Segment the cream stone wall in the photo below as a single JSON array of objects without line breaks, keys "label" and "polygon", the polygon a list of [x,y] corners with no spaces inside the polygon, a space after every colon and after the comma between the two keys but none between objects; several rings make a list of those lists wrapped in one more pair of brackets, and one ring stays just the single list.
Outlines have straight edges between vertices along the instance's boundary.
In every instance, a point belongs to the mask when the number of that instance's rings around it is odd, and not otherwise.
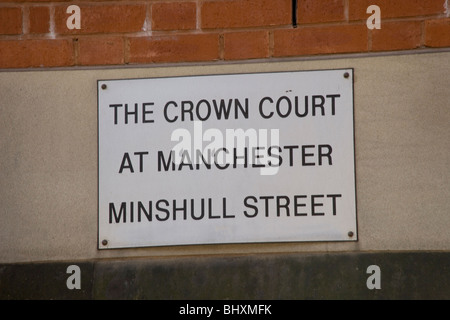
[{"label": "cream stone wall", "polygon": [[[352,55],[326,59],[271,62],[178,65],[136,68],[60,70],[1,71],[0,79],[0,263],[139,257],[311,252],[346,252],[427,250],[450,251],[450,51],[418,54],[369,56]],[[114,250],[97,250],[97,80],[213,74],[327,69],[354,68],[355,145],[356,165],[358,242],[288,243],[181,246]]]}]

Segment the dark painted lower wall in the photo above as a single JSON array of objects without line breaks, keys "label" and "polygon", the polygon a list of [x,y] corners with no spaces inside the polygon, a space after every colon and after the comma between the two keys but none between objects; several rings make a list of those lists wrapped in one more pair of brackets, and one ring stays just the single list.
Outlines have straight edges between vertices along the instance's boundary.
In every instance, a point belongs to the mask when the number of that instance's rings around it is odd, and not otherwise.
[{"label": "dark painted lower wall", "polygon": [[[230,299],[234,300],[247,299],[383,299],[450,299],[450,252],[380,252],[376,253],[282,254],[215,257],[181,257],[165,258],[61,262],[14,264],[0,264],[0,299],[162,299],[166,300],[181,299],[220,299]],[[66,280],[74,274],[66,272],[69,265],[77,265],[80,269],[80,289],[68,289]],[[379,267],[379,282],[382,289],[368,289],[366,281],[375,274],[367,273],[367,268],[373,264]]]}]

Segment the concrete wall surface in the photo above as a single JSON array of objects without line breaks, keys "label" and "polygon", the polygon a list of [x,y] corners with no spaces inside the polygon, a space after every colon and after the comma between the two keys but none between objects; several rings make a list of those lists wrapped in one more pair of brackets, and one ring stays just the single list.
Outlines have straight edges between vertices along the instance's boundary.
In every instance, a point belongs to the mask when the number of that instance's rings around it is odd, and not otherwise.
[{"label": "concrete wall surface", "polygon": [[[0,263],[50,262],[65,261],[100,261],[107,258],[203,256],[213,255],[282,254],[316,252],[346,252],[361,253],[371,251],[450,251],[450,245],[450,142],[450,51],[418,54],[369,56],[347,56],[330,59],[274,62],[266,63],[191,65],[103,69],[4,71],[0,75]],[[192,75],[326,69],[354,68],[355,143],[356,165],[358,242],[228,244],[109,250],[97,250],[97,80]]]}]

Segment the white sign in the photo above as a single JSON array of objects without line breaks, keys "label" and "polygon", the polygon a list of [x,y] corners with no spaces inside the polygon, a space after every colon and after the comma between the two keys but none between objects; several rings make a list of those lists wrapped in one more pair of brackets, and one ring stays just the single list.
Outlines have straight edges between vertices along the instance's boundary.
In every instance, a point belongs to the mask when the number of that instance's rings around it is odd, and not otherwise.
[{"label": "white sign", "polygon": [[353,69],[245,74],[98,81],[99,197],[99,249],[135,247],[198,244],[305,241],[350,241],[357,238],[354,154],[353,88]]}]

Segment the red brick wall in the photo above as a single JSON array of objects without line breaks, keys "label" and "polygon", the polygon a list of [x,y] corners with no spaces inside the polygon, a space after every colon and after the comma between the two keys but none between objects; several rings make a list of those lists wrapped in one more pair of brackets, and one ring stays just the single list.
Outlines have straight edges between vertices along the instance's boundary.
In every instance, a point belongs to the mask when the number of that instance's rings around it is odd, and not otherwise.
[{"label": "red brick wall", "polygon": [[[152,0],[148,1],[130,0],[67,1],[61,0],[0,0],[0,68],[54,67],[191,62],[207,62],[231,60],[264,59],[326,54],[400,50],[414,50],[427,47],[450,47],[450,0],[298,0],[296,16],[297,27],[293,26],[292,0]],[[365,12],[370,5],[378,5],[381,10],[381,30],[369,30],[365,24],[369,15]],[[67,7],[74,4],[81,8],[81,29],[68,30],[66,22],[71,14],[66,13]]]}]

